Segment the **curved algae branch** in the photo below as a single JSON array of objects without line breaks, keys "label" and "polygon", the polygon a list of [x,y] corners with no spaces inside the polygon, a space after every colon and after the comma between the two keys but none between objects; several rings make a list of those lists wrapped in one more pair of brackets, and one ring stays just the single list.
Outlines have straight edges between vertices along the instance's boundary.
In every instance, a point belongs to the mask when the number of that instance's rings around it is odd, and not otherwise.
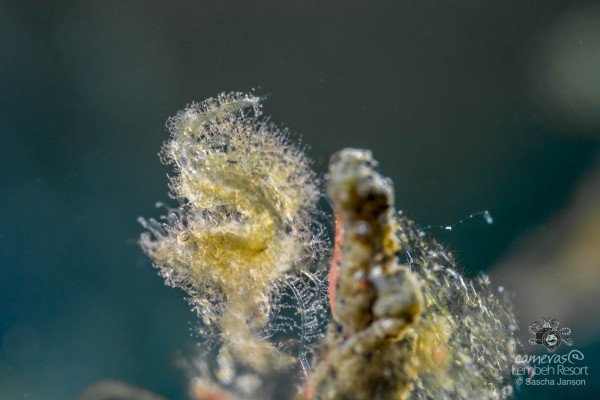
[{"label": "curved algae branch", "polygon": [[221,360],[230,358],[263,373],[289,364],[294,360],[263,337],[274,327],[271,297],[275,288],[284,291],[282,284],[294,285],[299,270],[309,275],[309,264],[318,257],[320,242],[313,230],[315,224],[313,220],[318,194],[316,177],[303,153],[287,140],[287,133],[261,118],[260,102],[256,96],[233,92],[189,106],[167,122],[172,137],[165,143],[162,154],[167,163],[174,165],[177,175],[170,180],[173,196],[181,201],[181,206],[159,221],[140,219],[150,233],[142,235],[141,245],[169,284],[186,290],[193,305],[200,315],[205,326],[224,343]]},{"label": "curved algae branch", "polygon": [[[470,280],[461,274],[451,253],[395,210],[392,182],[376,172],[376,162],[368,150],[344,149],[332,157],[326,186],[337,216],[335,252],[327,241],[316,204],[321,192],[310,161],[285,132],[261,116],[261,99],[248,93],[224,94],[189,106],[167,122],[171,136],[162,149],[162,160],[173,165],[176,173],[169,186],[180,204],[158,220],[139,218],[147,232],[141,235],[141,244],[168,285],[183,289],[199,318],[198,330],[202,351],[185,361],[190,379],[189,396],[194,399],[420,399],[503,399],[511,396],[512,386],[506,375],[517,344],[513,338],[514,317],[504,294],[492,289],[486,277]],[[151,393],[112,381],[86,393],[91,398],[113,397],[143,400],[153,398]],[[325,260],[332,258],[328,280]]]}]

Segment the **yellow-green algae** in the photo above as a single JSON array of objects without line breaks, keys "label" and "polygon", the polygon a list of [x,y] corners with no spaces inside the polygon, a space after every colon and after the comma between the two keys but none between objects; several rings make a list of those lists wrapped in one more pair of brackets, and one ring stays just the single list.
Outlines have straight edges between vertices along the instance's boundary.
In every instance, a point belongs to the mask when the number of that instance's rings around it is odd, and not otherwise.
[{"label": "yellow-green algae", "polygon": [[[302,352],[285,352],[265,331],[277,324],[280,331],[297,329],[313,342],[322,337],[318,329],[328,317],[322,305],[328,298],[321,275],[309,266],[318,263],[319,255],[328,254],[314,219],[319,185],[303,152],[286,139],[288,134],[262,118],[259,97],[233,92],[190,105],[168,121],[171,138],[164,146],[163,160],[174,165],[177,175],[171,179],[172,195],[180,201],[179,208],[170,209],[162,221],[140,219],[149,232],[142,235],[141,243],[169,285],[182,287],[210,333],[219,336],[217,364],[199,358],[190,363],[192,375],[191,397],[198,398],[209,395],[224,399],[273,397],[278,391],[265,392],[262,387],[271,387],[288,372],[304,370],[306,378],[297,378],[300,399],[502,399],[510,396],[512,387],[506,375],[516,344],[511,334],[517,326],[504,294],[492,289],[486,276],[471,280],[462,276],[451,253],[416,227],[413,221],[394,211],[392,182],[374,171],[376,164],[369,151],[346,149],[333,156],[327,186],[342,228],[343,243],[340,254],[334,317],[311,367],[308,340],[302,340]],[[302,369],[284,369],[297,357]],[[293,301],[277,301],[288,288]],[[284,316],[290,310],[295,317]]]},{"label": "yellow-green algae", "polygon": [[260,118],[260,106],[258,97],[240,93],[231,93],[192,104],[167,122],[172,137],[164,146],[162,154],[164,160],[175,167],[177,174],[170,181],[173,196],[181,201],[179,209],[171,210],[164,223],[141,220],[151,233],[142,235],[141,244],[170,285],[183,287],[190,295],[190,300],[206,324],[218,326],[220,337],[238,362],[250,365],[257,370],[264,371],[290,363],[291,359],[276,350],[273,344],[259,338],[261,329],[268,323],[268,296],[275,282],[294,268],[301,268],[302,260],[311,259],[315,249],[311,226],[318,196],[317,181],[304,154],[287,140],[287,132]]}]

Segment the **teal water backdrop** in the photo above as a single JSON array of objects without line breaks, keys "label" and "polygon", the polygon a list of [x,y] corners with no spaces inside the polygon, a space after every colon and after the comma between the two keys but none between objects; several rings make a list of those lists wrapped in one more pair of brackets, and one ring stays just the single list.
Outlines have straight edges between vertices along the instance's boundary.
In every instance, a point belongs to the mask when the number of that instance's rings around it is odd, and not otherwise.
[{"label": "teal water backdrop", "polygon": [[[380,162],[380,169],[394,180],[397,206],[423,225],[449,225],[476,211],[489,209],[496,221],[491,226],[475,218],[450,231],[430,230],[456,251],[463,267],[473,275],[507,256],[513,242],[564,208],[582,175],[597,161],[600,141],[600,33],[600,12],[593,1],[383,1],[281,2],[265,1],[176,1],[168,2],[0,1],[0,336],[0,399],[72,399],[87,385],[108,377],[137,384],[173,399],[185,398],[186,373],[177,367],[178,354],[191,354],[196,344],[192,333],[196,318],[183,299],[183,292],[166,287],[138,246],[138,216],[158,216],[156,201],[168,201],[167,172],[156,155],[167,136],[165,120],[187,104],[227,91],[256,89],[259,94],[269,93],[264,112],[303,140],[319,174],[324,174],[330,154],[344,147],[369,148]],[[563,388],[537,387],[516,391],[520,399],[598,398],[600,394],[600,346],[596,337],[580,347],[591,367],[587,386]],[[594,321],[598,319],[599,305],[590,303],[583,311]],[[520,337],[526,343],[528,321],[522,322]],[[550,314],[540,309],[540,319]]]}]

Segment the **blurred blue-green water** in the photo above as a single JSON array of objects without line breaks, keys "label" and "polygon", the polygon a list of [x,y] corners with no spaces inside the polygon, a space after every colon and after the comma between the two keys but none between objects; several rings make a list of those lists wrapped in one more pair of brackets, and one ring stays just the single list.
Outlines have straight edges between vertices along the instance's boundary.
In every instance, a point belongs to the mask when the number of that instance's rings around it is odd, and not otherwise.
[{"label": "blurred blue-green water", "polygon": [[[325,172],[329,155],[346,146],[371,148],[385,173],[394,179],[398,206],[424,224],[449,224],[475,211],[490,209],[496,222],[490,226],[472,221],[440,237],[454,248],[466,269],[476,274],[506,255],[513,240],[544,222],[565,205],[576,183],[598,156],[600,129],[600,67],[600,33],[587,29],[595,20],[576,19],[598,14],[593,1],[384,1],[374,4],[356,1],[306,2],[241,1],[178,1],[168,2],[0,1],[0,399],[70,399],[91,383],[106,378],[125,380],[177,400],[185,397],[185,373],[174,365],[178,353],[191,354],[196,343],[190,332],[196,321],[179,291],[166,287],[135,243],[141,230],[136,217],[158,215],[153,203],[167,199],[167,170],[156,156],[165,137],[164,121],[187,103],[230,90],[246,90],[259,85],[271,94],[266,105],[266,113],[301,137],[321,174]],[[530,399],[599,398],[600,348],[597,339],[582,346],[591,369],[586,388],[526,388],[517,398]],[[585,310],[593,321],[598,318],[598,304],[592,304]],[[528,339],[524,320],[521,340]],[[540,319],[552,310],[540,310]]]}]

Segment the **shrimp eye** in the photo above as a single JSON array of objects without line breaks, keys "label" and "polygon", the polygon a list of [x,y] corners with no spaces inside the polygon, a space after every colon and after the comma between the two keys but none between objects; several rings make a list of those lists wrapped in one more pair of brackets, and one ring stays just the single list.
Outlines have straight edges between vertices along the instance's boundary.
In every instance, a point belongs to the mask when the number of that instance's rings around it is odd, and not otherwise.
[{"label": "shrimp eye", "polygon": [[187,243],[190,241],[191,237],[190,233],[188,232],[181,232],[177,237],[178,242],[184,244],[182,243]]}]

